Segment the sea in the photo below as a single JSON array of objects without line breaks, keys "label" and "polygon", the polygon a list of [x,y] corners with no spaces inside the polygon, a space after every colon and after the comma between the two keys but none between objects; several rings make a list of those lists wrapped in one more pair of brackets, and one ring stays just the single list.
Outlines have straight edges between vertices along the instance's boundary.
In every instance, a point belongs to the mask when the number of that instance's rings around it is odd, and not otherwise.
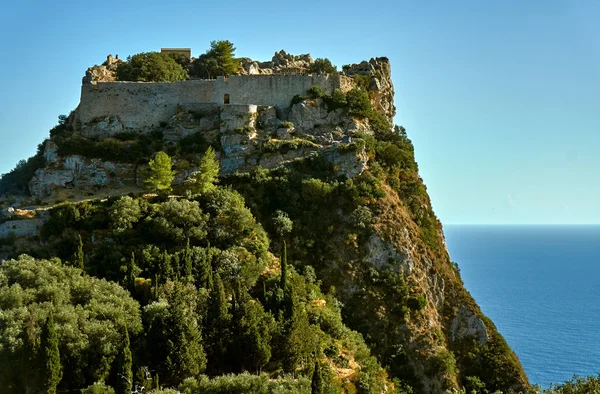
[{"label": "sea", "polygon": [[599,375],[600,371],[600,226],[542,225],[445,225],[444,230],[451,259],[458,264],[466,288],[476,300],[485,314],[492,319],[498,329],[519,358],[531,383],[547,388],[552,383],[561,383],[575,376]]}]

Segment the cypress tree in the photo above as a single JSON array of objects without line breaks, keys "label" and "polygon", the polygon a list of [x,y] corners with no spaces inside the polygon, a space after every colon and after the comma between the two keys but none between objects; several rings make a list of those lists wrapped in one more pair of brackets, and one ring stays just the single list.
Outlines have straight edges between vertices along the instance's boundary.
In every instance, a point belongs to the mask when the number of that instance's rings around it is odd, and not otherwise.
[{"label": "cypress tree", "polygon": [[127,328],[125,328],[124,338],[124,342],[119,355],[118,360],[116,390],[116,394],[130,394],[132,389],[133,374],[132,371],[132,354],[130,348],[130,341]]},{"label": "cypress tree", "polygon": [[82,239],[80,234],[78,234],[78,245],[77,250],[75,256],[75,263],[77,267],[83,270],[84,270],[84,259],[83,244]]},{"label": "cypress tree", "polygon": [[43,391],[49,394],[56,394],[58,385],[62,377],[62,369],[58,344],[58,337],[56,333],[52,311],[51,310],[42,330],[40,345],[40,352],[42,367],[42,383]]},{"label": "cypress tree", "polygon": [[283,240],[283,247],[281,261],[281,271],[280,286],[283,291],[285,291],[287,286],[287,247],[286,242],[287,241]]},{"label": "cypress tree", "polygon": [[190,241],[188,236],[185,252],[184,262],[185,264],[185,277],[186,281],[190,282],[193,281],[193,273],[192,258],[191,254]]},{"label": "cypress tree", "polygon": [[137,266],[135,262],[135,254],[133,251],[129,263],[127,275],[127,287],[131,290],[133,290],[135,286],[135,280],[136,276]]},{"label": "cypress tree", "polygon": [[160,266],[159,273],[160,271],[160,276],[165,282],[170,279],[173,279],[173,271],[171,263],[171,258],[166,249],[163,253],[162,258],[160,262]]},{"label": "cypress tree", "polygon": [[321,372],[320,364],[319,361],[316,361],[312,377],[311,388],[311,394],[323,394],[323,378]]}]

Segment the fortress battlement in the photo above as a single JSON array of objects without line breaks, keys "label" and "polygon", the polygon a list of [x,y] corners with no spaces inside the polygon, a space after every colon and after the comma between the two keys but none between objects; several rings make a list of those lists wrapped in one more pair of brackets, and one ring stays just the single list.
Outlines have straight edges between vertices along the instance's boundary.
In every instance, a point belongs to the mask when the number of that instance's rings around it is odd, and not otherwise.
[{"label": "fortress battlement", "polygon": [[157,126],[177,113],[178,105],[216,104],[223,105],[231,104],[271,106],[281,109],[288,108],[294,95],[305,95],[308,89],[314,86],[320,87],[327,95],[338,89],[346,92],[354,86],[352,78],[343,75],[278,74],[274,75],[237,75],[209,80],[191,80],[175,82],[106,82],[84,83],[82,86],[80,103],[78,109],[78,119],[83,126],[107,117],[117,117],[126,129],[140,129]]}]

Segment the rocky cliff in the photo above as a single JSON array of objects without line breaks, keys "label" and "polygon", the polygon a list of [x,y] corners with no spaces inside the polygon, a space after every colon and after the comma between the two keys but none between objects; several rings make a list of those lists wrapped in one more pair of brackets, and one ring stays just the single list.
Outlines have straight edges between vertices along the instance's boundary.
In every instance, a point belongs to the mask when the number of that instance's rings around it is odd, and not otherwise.
[{"label": "rocky cliff", "polygon": [[[520,390],[528,387],[528,381],[517,358],[489,319],[485,317],[463,286],[458,269],[452,262],[446,249],[441,225],[436,218],[414,161],[412,145],[403,128],[390,126],[395,113],[391,66],[387,58],[378,58],[345,67],[343,73],[352,79],[352,87],[345,93],[324,94],[314,89],[296,97],[285,110],[269,106],[243,105],[180,106],[177,113],[153,129],[103,136],[103,128],[119,127],[111,118],[100,119],[92,131],[79,128],[73,117],[45,145],[46,165],[36,171],[29,185],[33,198],[52,200],[60,190],[75,189],[92,193],[112,187],[139,187],[147,161],[156,150],[164,150],[173,156],[178,176],[175,182],[182,185],[188,176],[198,170],[199,159],[208,145],[216,148],[220,162],[222,181],[240,192],[255,215],[269,231],[268,219],[276,208],[288,212],[295,224],[289,255],[298,270],[305,266],[314,267],[324,289],[329,289],[340,300],[345,323],[362,334],[374,353],[392,376],[409,383],[419,393],[441,393],[448,389],[481,385],[489,390]],[[248,74],[270,73],[264,70],[306,68],[312,59],[307,55],[296,57],[280,52],[269,65],[244,60],[244,68]]]}]

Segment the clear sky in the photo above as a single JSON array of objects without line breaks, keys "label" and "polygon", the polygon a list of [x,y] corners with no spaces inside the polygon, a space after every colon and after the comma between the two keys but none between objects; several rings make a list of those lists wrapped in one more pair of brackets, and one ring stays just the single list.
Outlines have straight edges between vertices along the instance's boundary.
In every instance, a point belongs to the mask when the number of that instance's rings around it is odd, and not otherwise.
[{"label": "clear sky", "polygon": [[398,113],[395,122],[404,125],[414,143],[421,174],[427,185],[435,210],[443,223],[600,223],[600,15],[600,0],[419,1],[415,0],[380,1],[231,1],[68,1],[57,2],[22,0],[3,3],[0,35],[0,174],[9,171],[19,159],[30,157],[61,114],[67,114],[78,105],[81,80],[87,67],[104,62],[108,53],[125,56],[166,47],[191,47],[194,57],[206,51],[211,40],[228,39],[237,46],[237,55],[268,61],[280,48],[294,54],[310,52],[315,57],[328,57],[338,66],[384,55],[391,59]]}]

